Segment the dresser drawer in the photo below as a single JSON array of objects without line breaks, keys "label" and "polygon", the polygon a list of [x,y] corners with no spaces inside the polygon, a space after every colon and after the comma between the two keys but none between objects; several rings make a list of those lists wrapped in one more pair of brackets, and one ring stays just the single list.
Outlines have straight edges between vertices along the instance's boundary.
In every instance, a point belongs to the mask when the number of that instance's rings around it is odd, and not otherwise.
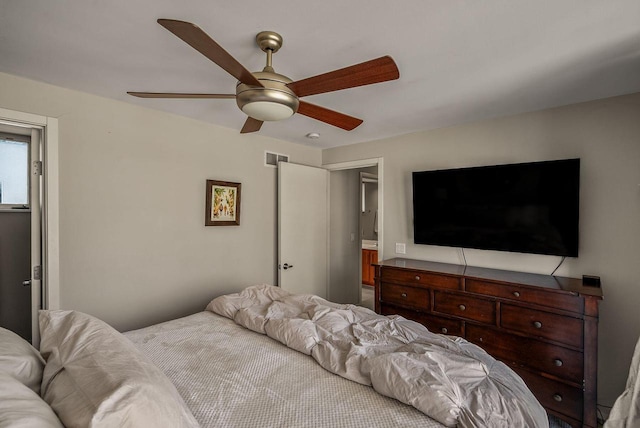
[{"label": "dresser drawer", "polygon": [[502,304],[501,309],[501,325],[503,328],[524,333],[530,336],[542,338],[562,343],[578,348],[583,348],[583,320],[570,317],[526,308],[513,305]]},{"label": "dresser drawer", "polygon": [[554,292],[538,288],[536,289],[529,287],[512,284],[506,284],[474,279],[465,279],[465,290],[470,292],[518,301],[530,303],[581,313],[584,311],[584,300],[582,297],[573,295],[568,293]]},{"label": "dresser drawer", "polygon": [[582,420],[583,416],[583,393],[582,389],[572,387],[563,383],[539,376],[525,370],[516,368],[515,370],[523,379],[540,403],[545,407],[578,420]]},{"label": "dresser drawer", "polygon": [[495,324],[496,315],[495,302],[491,300],[478,298],[463,294],[454,293],[448,292],[434,291],[434,312],[455,316],[484,323]]},{"label": "dresser drawer", "polygon": [[444,334],[464,337],[463,321],[431,315],[424,315],[420,322],[426,326],[432,333]]},{"label": "dresser drawer", "polygon": [[432,333],[444,334],[456,336],[463,336],[463,322],[459,320],[436,316],[427,314],[410,309],[390,305],[382,304],[381,307],[381,314],[386,315],[399,315],[403,317],[420,323],[427,327]]},{"label": "dresser drawer", "polygon": [[583,353],[559,346],[550,344],[533,339],[508,334],[494,329],[471,324],[467,324],[465,338],[470,341],[480,346],[493,356],[513,367],[528,367],[535,370],[542,371],[578,384],[582,384],[583,376]]},{"label": "dresser drawer", "polygon": [[381,271],[381,280],[386,280],[400,282],[410,284],[450,289],[461,289],[461,278],[453,276],[449,276],[419,271],[415,271],[403,269],[396,269],[385,267]]},{"label": "dresser drawer", "polygon": [[430,310],[430,297],[428,289],[385,283],[381,283],[380,288],[380,298],[382,302],[390,303],[405,306],[426,310]]}]

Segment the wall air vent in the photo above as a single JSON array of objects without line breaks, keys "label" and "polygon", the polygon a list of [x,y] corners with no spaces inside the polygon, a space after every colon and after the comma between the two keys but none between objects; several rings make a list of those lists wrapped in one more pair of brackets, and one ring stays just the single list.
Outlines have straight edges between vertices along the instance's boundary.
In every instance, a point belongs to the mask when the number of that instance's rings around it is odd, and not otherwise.
[{"label": "wall air vent", "polygon": [[265,151],[265,166],[276,167],[277,167],[278,162],[282,161],[283,162],[288,162],[289,160],[289,156],[287,155],[281,154]]}]

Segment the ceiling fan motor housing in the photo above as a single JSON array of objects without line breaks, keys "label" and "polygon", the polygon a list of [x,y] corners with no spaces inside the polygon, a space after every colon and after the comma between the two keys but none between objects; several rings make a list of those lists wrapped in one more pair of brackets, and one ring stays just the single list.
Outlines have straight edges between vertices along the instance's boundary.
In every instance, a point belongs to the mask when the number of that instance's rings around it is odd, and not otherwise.
[{"label": "ceiling fan motor housing", "polygon": [[295,93],[285,85],[293,81],[286,76],[276,73],[267,71],[251,73],[262,83],[263,87],[249,85],[239,82],[236,87],[236,99],[238,107],[246,114],[255,119],[263,121],[275,121],[285,119],[297,112],[299,105],[299,100]]}]

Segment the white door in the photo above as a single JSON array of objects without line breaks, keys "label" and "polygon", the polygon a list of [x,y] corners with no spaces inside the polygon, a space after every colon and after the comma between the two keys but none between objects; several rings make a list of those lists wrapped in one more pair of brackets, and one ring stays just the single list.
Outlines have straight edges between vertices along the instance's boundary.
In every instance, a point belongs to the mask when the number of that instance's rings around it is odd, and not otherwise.
[{"label": "white door", "polygon": [[0,326],[10,329],[26,339],[38,343],[38,326],[37,319],[38,311],[41,307],[41,221],[40,172],[41,134],[39,129],[30,129],[0,123],[0,290]]},{"label": "white door", "polygon": [[313,294],[327,298],[328,270],[328,208],[329,172],[324,169],[289,163],[279,162],[278,168],[278,282],[280,287],[294,293]]}]

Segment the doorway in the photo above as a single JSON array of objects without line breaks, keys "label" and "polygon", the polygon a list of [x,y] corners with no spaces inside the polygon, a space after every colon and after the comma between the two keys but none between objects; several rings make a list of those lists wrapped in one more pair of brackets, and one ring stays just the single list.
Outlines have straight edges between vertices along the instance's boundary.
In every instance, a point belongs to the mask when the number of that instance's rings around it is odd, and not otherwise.
[{"label": "doorway", "polygon": [[41,307],[41,224],[40,220],[41,206],[40,182],[41,172],[40,149],[40,137],[41,133],[39,129],[0,124],[0,326],[13,331],[28,341],[33,341],[32,321],[37,310]]},{"label": "doorway", "polygon": [[[38,186],[31,185],[29,198],[30,224],[30,241],[27,245],[30,249],[30,268],[26,277],[20,276],[17,284],[11,282],[14,287],[27,287],[31,298],[30,313],[31,342],[34,346],[39,347],[38,309],[56,309],[60,308],[59,283],[59,224],[58,159],[58,119],[40,115],[0,108],[0,132],[17,135],[30,135],[29,182]],[[2,251],[0,258],[6,260],[8,252]]]},{"label": "doorway", "polygon": [[374,265],[378,260],[378,185],[377,168],[371,167],[360,171],[360,208],[359,225],[361,248],[361,263],[362,267],[361,278],[361,285],[360,305],[375,310],[375,293],[374,289],[375,281],[375,269]]},{"label": "doorway", "polygon": [[[373,300],[374,290],[372,286],[363,292],[363,267],[382,259],[382,209],[383,201],[382,190],[383,158],[376,158],[364,160],[324,165],[323,167],[330,171],[330,207],[329,232],[330,236],[329,285],[329,300],[340,303],[367,304],[367,299]],[[371,223],[371,231],[367,230],[367,238],[370,233],[377,238],[364,241],[362,211],[363,191],[362,180],[363,174],[370,179],[376,177],[381,186],[376,186],[377,200],[369,199],[373,206],[366,219],[367,223]],[[376,251],[365,251],[365,246],[373,247],[375,244]],[[377,227],[374,235],[374,219]],[[372,275],[368,282],[373,284]]]}]

